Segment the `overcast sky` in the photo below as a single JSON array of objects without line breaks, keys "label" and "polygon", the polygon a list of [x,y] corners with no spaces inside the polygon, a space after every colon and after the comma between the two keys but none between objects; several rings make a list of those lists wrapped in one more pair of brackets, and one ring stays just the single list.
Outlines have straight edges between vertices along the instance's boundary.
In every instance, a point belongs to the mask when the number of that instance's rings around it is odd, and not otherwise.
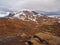
[{"label": "overcast sky", "polygon": [[19,10],[26,9],[36,10],[40,9],[38,10],[49,11],[59,11],[60,9],[60,0],[0,0],[0,13],[1,11],[5,11],[8,10],[6,11],[15,10],[21,11]]}]

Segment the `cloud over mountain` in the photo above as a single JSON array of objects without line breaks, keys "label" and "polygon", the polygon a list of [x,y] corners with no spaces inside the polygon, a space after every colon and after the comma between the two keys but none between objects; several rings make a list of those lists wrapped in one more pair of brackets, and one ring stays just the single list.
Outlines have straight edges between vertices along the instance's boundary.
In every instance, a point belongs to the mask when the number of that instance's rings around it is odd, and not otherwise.
[{"label": "cloud over mountain", "polygon": [[2,7],[6,7],[6,9],[9,8],[11,10],[15,10],[28,9],[34,9],[32,10],[37,9],[48,11],[56,11],[60,9],[60,0],[1,0],[0,3],[0,9]]}]

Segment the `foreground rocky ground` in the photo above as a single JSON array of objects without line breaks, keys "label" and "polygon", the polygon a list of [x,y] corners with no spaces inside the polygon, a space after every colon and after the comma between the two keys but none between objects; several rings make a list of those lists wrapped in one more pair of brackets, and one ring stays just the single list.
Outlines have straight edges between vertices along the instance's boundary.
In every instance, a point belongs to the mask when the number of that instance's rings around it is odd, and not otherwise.
[{"label": "foreground rocky ground", "polygon": [[28,36],[24,33],[20,36],[12,36],[8,37],[0,38],[0,45],[60,45],[60,37],[54,36],[50,33],[48,32],[41,32],[39,33],[38,33],[32,36]]}]

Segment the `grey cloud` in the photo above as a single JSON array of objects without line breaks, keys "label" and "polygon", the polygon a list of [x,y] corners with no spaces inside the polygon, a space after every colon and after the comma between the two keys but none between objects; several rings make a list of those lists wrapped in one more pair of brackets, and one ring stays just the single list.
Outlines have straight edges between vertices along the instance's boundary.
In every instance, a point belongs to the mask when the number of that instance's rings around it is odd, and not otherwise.
[{"label": "grey cloud", "polygon": [[34,9],[38,9],[48,11],[56,11],[60,9],[60,0],[9,0],[5,0],[5,3],[7,1],[7,5],[10,5],[5,7],[7,7],[11,10],[15,10],[28,9],[32,9],[30,10]]}]

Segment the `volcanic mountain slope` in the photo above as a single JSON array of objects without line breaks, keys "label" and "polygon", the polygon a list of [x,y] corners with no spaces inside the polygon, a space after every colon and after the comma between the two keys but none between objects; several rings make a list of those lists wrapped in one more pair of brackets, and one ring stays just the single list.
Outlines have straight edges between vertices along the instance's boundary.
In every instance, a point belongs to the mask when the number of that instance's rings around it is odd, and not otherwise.
[{"label": "volcanic mountain slope", "polygon": [[[3,18],[4,19],[0,19],[0,37],[2,35],[3,36],[16,35],[21,33],[25,33],[23,32],[28,33],[32,34],[33,32],[34,27],[35,29],[36,23],[31,21],[27,22],[29,21],[16,20],[7,19]],[[31,31],[31,32],[30,33],[30,31]]]},{"label": "volcanic mountain slope", "polygon": [[[57,35],[60,36],[59,30],[60,30],[59,26],[60,27],[60,23],[58,23],[58,19],[57,18],[50,18],[51,17],[45,16],[46,15],[39,14],[33,11],[21,11],[21,12],[14,14],[13,15],[11,14],[7,16],[8,17],[0,18],[0,37],[4,37],[4,36],[16,36],[16,35],[21,35],[22,33],[25,33],[30,36],[33,35],[39,32],[44,32],[45,31],[51,32],[53,35]],[[11,15],[11,16],[10,15]],[[52,32],[53,31],[53,32]]]}]

